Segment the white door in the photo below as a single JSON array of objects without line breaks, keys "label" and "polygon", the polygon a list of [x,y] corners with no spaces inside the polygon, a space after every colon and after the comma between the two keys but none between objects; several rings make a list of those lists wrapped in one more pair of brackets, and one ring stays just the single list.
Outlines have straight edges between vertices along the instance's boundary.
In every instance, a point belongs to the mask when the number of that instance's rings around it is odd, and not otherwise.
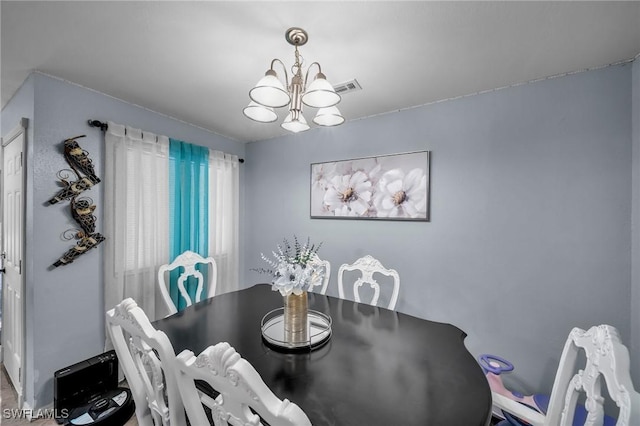
[{"label": "white door", "polygon": [[21,375],[23,356],[23,276],[22,272],[24,224],[23,218],[24,194],[23,190],[24,174],[24,165],[23,152],[24,148],[26,120],[23,118],[23,123],[2,140],[3,152],[2,180],[3,184],[2,210],[3,216],[3,236],[2,253],[4,267],[2,305],[2,348],[4,365],[19,397],[19,403],[22,404],[22,380]]}]

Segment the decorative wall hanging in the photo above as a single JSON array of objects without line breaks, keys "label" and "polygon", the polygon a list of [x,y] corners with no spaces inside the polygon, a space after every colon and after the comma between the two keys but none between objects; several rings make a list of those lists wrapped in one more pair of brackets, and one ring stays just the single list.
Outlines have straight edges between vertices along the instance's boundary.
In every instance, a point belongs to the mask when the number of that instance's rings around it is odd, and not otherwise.
[{"label": "decorative wall hanging", "polygon": [[310,214],[312,218],[365,219],[417,221],[429,221],[430,203],[430,150],[410,153],[389,155],[331,162],[311,164]]},{"label": "decorative wall hanging", "polygon": [[[61,169],[57,175],[63,187],[54,197],[49,200],[49,204],[55,204],[62,201],[70,200],[71,215],[81,229],[71,229],[63,232],[63,239],[68,240],[77,239],[76,245],[70,249],[52,265],[56,267],[71,263],[78,257],[105,240],[105,236],[95,232],[96,217],[93,213],[96,207],[90,197],[80,197],[81,193],[99,183],[100,179],[96,175],[92,162],[87,152],[80,147],[77,140],[87,135],[81,135],[67,139],[63,142],[65,159],[72,169]],[[75,173],[75,180],[71,179]]]},{"label": "decorative wall hanging", "polygon": [[82,149],[75,139],[86,137],[86,135],[82,135],[64,140],[64,157],[77,177],[76,181],[69,181],[68,169],[64,169],[58,172],[58,177],[64,187],[48,202],[54,204],[64,200],[67,200],[79,194],[85,190],[100,182],[100,179],[96,176],[92,162],[87,152]]}]

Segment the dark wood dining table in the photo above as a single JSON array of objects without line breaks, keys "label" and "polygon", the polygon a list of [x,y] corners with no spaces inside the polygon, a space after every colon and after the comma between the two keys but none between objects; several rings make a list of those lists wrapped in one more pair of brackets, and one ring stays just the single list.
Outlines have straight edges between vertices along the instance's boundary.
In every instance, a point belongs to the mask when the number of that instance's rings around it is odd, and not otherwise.
[{"label": "dark wood dining table", "polygon": [[283,306],[283,297],[266,284],[259,284],[249,288],[216,296],[193,305],[176,314],[154,322],[154,326],[167,334],[177,354],[186,348],[197,354],[210,345],[226,341],[254,366],[270,389],[281,399],[287,398],[301,407],[314,426],[427,426],[474,426],[488,425],[491,418],[491,393],[486,379],[480,367],[464,345],[465,332],[452,325],[430,321],[382,308],[329,296],[309,293],[309,308],[330,315],[332,322],[332,335],[326,344],[316,349],[292,353],[276,350],[262,339],[261,320],[266,313]]}]

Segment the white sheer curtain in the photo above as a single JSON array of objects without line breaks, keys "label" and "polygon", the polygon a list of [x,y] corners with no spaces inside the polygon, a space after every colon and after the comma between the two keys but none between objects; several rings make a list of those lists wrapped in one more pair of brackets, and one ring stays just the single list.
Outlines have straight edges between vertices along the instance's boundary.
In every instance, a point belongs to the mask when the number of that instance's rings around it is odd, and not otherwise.
[{"label": "white sheer curtain", "polygon": [[238,235],[239,223],[239,166],[238,157],[218,151],[209,150],[209,255],[215,259],[218,268],[217,293],[223,293],[239,289],[238,275],[239,261]]},{"label": "white sheer curtain", "polygon": [[[106,237],[105,246],[105,309],[110,309],[127,297],[132,297],[153,321],[168,314],[158,288],[156,275],[159,267],[170,262],[169,187],[176,182],[169,182],[169,138],[110,122],[105,137],[105,170],[104,233]],[[218,267],[217,294],[239,289],[238,277],[239,259],[238,235],[239,223],[239,157],[218,151],[209,150],[209,255],[215,258]]]},{"label": "white sheer curtain", "polygon": [[169,160],[169,139],[165,137],[109,122],[105,138],[105,199],[104,203],[105,237],[105,308],[110,309],[127,297],[132,297],[151,319],[162,317],[167,313],[157,290],[156,274],[160,265],[167,263],[169,255]]}]

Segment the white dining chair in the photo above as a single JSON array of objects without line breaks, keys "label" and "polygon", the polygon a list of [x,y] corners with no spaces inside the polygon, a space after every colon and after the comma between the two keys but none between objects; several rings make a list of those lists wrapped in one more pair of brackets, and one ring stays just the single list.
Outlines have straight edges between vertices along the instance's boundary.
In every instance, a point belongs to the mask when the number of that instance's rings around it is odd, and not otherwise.
[{"label": "white dining chair", "polygon": [[[496,392],[492,392],[494,406],[535,426],[572,426],[577,401],[583,391],[586,395],[585,407],[588,413],[585,426],[603,425],[604,409],[604,395],[602,389],[603,381],[610,397],[620,409],[616,425],[640,425],[640,394],[634,390],[630,375],[630,360],[628,350],[622,343],[618,332],[614,327],[607,325],[592,326],[588,331],[578,328],[574,328],[567,339],[561,357],[552,389],[546,415]],[[578,369],[577,361],[582,350],[586,358],[586,363]]]},{"label": "white dining chair", "polygon": [[318,268],[324,272],[324,276],[322,281],[318,285],[314,285],[310,286],[309,291],[314,291],[313,289],[317,287],[321,287],[318,293],[325,295],[327,290],[330,278],[331,272],[331,266],[329,261],[320,259],[316,253],[314,253],[311,258],[311,262]]},{"label": "white dining chair", "polygon": [[353,291],[356,302],[361,302],[360,293],[360,288],[366,283],[373,289],[374,293],[371,300],[368,303],[372,305],[377,305],[380,294],[380,286],[373,276],[375,272],[392,278],[393,282],[392,294],[388,305],[388,309],[393,310],[397,302],[400,286],[400,280],[398,272],[394,269],[387,269],[376,259],[369,255],[358,259],[352,264],[344,264],[340,266],[338,273],[338,282],[339,298],[345,298],[344,283],[344,276],[346,271],[359,271],[362,275],[354,281],[353,287]]},{"label": "white dining chair", "polygon": [[[187,349],[178,355],[176,361],[177,381],[190,425],[209,425],[204,406],[210,409],[215,426],[238,425],[262,425],[262,420],[273,426],[306,426],[312,424],[301,408],[286,399],[281,400],[269,389],[253,366],[239,355],[226,341],[208,347],[197,357]],[[196,389],[195,380],[204,381],[219,393],[215,398]]]},{"label": "white dining chair", "polygon": [[[204,287],[204,279],[203,274],[195,267],[198,265],[207,265],[208,269],[207,276],[208,280],[207,285],[207,298],[214,297],[217,283],[217,266],[215,260],[211,257],[204,258],[195,252],[187,250],[175,258],[172,263],[159,266],[157,283],[170,316],[178,311],[176,305],[170,297],[168,286],[169,281],[168,277],[171,271],[182,268],[177,284],[180,296],[185,300],[186,306],[190,306],[194,303],[201,301]],[[185,283],[188,277],[194,277],[197,281],[197,287],[194,300],[191,299],[185,287]]]},{"label": "white dining chair", "polygon": [[107,328],[121,367],[134,398],[136,417],[140,426],[181,426],[186,424],[183,406],[177,386],[174,369],[175,363],[175,355],[172,345],[164,332],[155,329],[144,312],[133,299],[128,298],[106,313]]}]

